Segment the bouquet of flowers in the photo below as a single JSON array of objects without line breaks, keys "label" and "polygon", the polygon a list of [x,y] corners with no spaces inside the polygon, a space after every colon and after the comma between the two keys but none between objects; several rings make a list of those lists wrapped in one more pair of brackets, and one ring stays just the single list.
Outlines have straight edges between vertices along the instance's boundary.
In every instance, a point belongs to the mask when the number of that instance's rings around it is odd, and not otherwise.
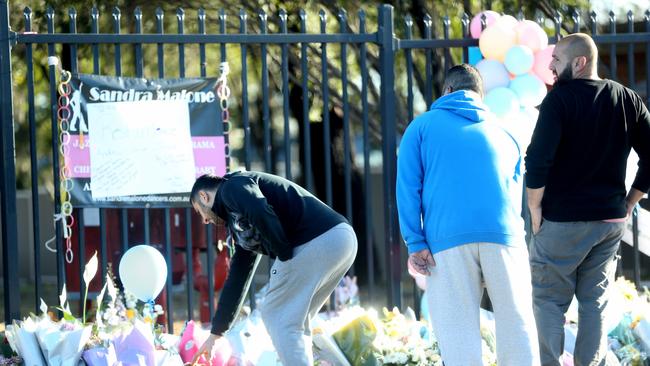
[{"label": "bouquet of flowers", "polygon": [[12,352],[8,352],[3,348],[0,364],[17,364],[22,360],[26,364],[32,366],[50,365],[75,366],[84,361],[91,366],[111,366],[117,364],[137,364],[158,365],[183,364],[177,351],[178,337],[164,333],[162,328],[155,324],[156,317],[163,313],[160,305],[148,304],[138,305],[134,297],[125,292],[121,293],[115,285],[110,268],[104,286],[98,296],[94,323],[87,321],[86,302],[90,281],[95,277],[98,267],[96,252],[86,265],[83,275],[86,291],[83,297],[82,315],[75,318],[70,309],[65,285],[60,293],[58,310],[63,314],[63,319],[57,320],[50,317],[47,305],[42,299],[40,309],[43,314],[39,316],[32,314],[23,320],[7,326],[5,335]]}]

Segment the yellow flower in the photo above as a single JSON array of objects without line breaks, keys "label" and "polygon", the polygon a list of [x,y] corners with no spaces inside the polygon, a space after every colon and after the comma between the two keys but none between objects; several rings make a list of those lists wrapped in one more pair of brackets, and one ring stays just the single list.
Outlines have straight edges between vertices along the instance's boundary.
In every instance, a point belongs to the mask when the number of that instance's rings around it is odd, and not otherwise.
[{"label": "yellow flower", "polygon": [[129,320],[132,320],[135,316],[135,311],[132,309],[127,309],[126,311],[126,315]]}]

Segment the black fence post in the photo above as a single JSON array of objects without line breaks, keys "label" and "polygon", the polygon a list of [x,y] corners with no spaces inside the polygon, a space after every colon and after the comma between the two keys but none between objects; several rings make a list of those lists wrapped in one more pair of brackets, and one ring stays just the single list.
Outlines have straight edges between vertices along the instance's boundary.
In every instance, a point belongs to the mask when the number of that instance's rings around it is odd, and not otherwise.
[{"label": "black fence post", "polygon": [[0,160],[2,164],[0,171],[0,186],[1,218],[3,253],[3,271],[4,303],[5,311],[4,318],[5,324],[11,324],[13,319],[19,319],[20,315],[18,267],[18,249],[16,203],[15,143],[14,138],[14,123],[13,116],[11,52],[12,41],[9,20],[8,1],[0,1],[0,135]]},{"label": "black fence post", "polygon": [[380,72],[381,76],[380,107],[382,130],[383,176],[385,207],[384,217],[385,221],[385,243],[386,247],[388,276],[387,280],[388,306],[396,306],[401,308],[402,293],[401,288],[401,251],[400,236],[397,224],[397,215],[395,194],[396,172],[396,138],[395,73],[394,67],[395,61],[395,45],[393,7],[389,5],[382,5],[379,10],[379,25],[378,32],[380,51]]}]

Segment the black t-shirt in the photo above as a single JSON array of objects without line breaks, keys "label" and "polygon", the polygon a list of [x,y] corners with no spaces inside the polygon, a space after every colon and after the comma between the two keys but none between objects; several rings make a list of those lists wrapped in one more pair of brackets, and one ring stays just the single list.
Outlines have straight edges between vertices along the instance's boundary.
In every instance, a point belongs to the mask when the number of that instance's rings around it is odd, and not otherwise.
[{"label": "black t-shirt", "polygon": [[220,335],[229,328],[243,301],[261,254],[265,254],[283,261],[291,259],[293,255],[293,248],[312,240],[340,223],[347,223],[347,220],[300,186],[281,177],[259,172],[235,172],[224,177],[224,181],[218,186],[212,210],[222,219],[226,221],[231,237],[236,245],[235,253],[232,258],[229,274],[221,294],[216,312],[212,322],[212,333]]},{"label": "black t-shirt", "polygon": [[625,197],[626,193],[625,181],[627,159],[632,147],[639,156],[639,167],[632,187],[646,193],[650,187],[650,114],[643,101],[635,92],[611,80],[575,79],[559,83],[545,98],[540,108],[540,113],[526,157],[526,185],[530,188],[545,188],[542,204],[542,216],[553,221],[592,221],[626,217]]}]

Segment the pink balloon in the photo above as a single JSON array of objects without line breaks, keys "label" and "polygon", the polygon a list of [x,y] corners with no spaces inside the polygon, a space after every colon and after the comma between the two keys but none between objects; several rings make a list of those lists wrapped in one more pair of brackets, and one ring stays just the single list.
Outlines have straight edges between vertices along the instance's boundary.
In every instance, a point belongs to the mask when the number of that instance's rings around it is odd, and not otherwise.
[{"label": "pink balloon", "polygon": [[551,45],[535,53],[535,59],[533,69],[534,74],[538,76],[545,83],[550,85],[554,83],[554,77],[552,72],[549,68],[552,59],[552,55],[555,45]]},{"label": "pink balloon", "polygon": [[548,37],[544,30],[536,23],[530,20],[524,20],[519,22],[515,29],[518,39],[517,43],[520,45],[524,45],[530,48],[533,52],[541,50],[547,47],[548,43]]},{"label": "pink balloon", "polygon": [[473,39],[478,39],[482,33],[481,24],[481,15],[484,14],[486,15],[486,29],[490,25],[495,23],[501,16],[500,14],[494,11],[488,10],[480,13],[474,16],[470,23],[470,33]]}]

